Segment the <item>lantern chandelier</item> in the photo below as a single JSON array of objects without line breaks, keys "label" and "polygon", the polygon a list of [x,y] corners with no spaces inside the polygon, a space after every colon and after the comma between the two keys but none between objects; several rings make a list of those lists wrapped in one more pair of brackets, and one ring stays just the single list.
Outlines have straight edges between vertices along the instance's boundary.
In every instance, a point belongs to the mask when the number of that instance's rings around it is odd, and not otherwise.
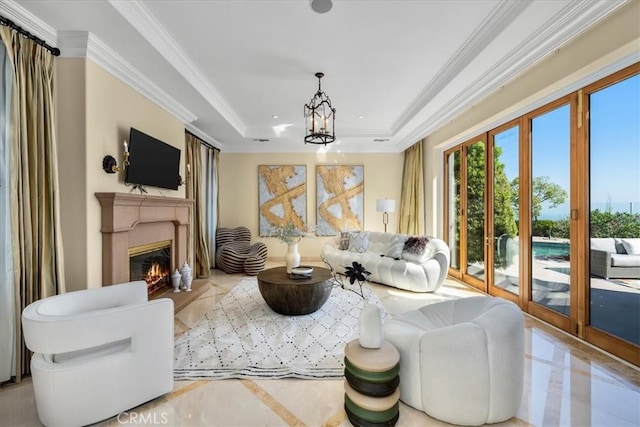
[{"label": "lantern chandelier", "polygon": [[321,91],[321,84],[320,79],[325,75],[319,72],[314,75],[318,78],[318,90],[309,103],[304,106],[305,122],[306,131],[305,134],[305,143],[320,144],[327,144],[335,141],[335,131],[334,127],[335,121],[335,114],[336,110],[332,107],[330,99],[325,93]]}]

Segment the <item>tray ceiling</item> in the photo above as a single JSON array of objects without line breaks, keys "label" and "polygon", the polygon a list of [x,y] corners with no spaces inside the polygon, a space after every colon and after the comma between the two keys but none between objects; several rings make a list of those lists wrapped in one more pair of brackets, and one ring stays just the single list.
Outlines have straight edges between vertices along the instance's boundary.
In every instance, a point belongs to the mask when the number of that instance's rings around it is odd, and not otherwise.
[{"label": "tray ceiling", "polygon": [[517,0],[381,0],[363,1],[335,0],[329,13],[315,14],[307,0],[184,1],[9,1],[0,3],[0,13],[61,49],[63,57],[87,56],[183,120],[188,129],[228,152],[315,152],[319,147],[304,144],[303,105],[309,101],[317,88],[316,71],[325,72],[321,85],[336,109],[336,142],[319,150],[351,152],[399,152],[416,142],[499,88],[619,7],[625,1]]}]

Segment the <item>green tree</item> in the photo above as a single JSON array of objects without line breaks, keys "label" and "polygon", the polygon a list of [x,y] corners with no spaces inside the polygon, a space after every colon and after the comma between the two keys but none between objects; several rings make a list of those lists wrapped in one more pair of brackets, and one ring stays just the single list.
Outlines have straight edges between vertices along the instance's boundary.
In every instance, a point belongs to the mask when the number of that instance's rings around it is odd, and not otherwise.
[{"label": "green tree", "polygon": [[[468,147],[467,157],[467,254],[469,262],[484,261],[484,217],[485,213],[484,206],[485,182],[485,148],[484,143],[479,142]],[[505,165],[499,160],[503,150],[495,146],[494,153],[494,216],[493,220],[494,226],[494,237],[505,235],[512,237],[516,236],[518,231],[515,214],[511,203],[512,197],[511,186],[505,171]]]},{"label": "green tree", "polygon": [[[561,186],[550,181],[549,176],[539,176],[533,178],[532,189],[532,199],[531,214],[533,221],[537,221],[544,204],[549,208],[553,208],[566,202],[568,195],[566,191]],[[519,179],[517,176],[511,183],[511,195],[512,205],[517,212],[519,196]]]},{"label": "green tree", "polygon": [[509,180],[505,172],[505,164],[499,160],[502,153],[501,147],[494,147],[494,236],[497,237],[504,235],[511,237],[515,237],[518,233],[518,228],[516,223],[517,215],[512,202],[513,197],[512,190]]},{"label": "green tree", "polygon": [[469,146],[467,150],[467,217],[467,254],[468,262],[484,261],[484,202],[485,180],[485,146],[483,142],[478,142]]}]

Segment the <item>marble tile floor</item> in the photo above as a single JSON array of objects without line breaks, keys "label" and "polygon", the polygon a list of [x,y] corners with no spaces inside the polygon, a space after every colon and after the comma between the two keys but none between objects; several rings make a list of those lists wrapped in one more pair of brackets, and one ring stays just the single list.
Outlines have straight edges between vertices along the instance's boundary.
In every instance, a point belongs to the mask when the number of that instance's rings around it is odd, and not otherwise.
[{"label": "marble tile floor", "polygon": [[[524,391],[520,408],[514,418],[496,425],[513,426],[640,426],[640,369],[620,361],[529,316],[525,316],[526,338]],[[343,380],[258,380],[176,381],[173,392],[98,424],[100,426],[141,425],[248,427],[265,426],[311,426],[334,427],[350,425],[343,408]],[[436,293],[416,294],[380,285],[371,285],[389,313],[393,315],[437,301],[477,294],[475,290],[453,280],[448,280]],[[31,381],[28,379],[19,385],[6,386],[0,389],[0,426],[39,426]],[[245,276],[238,274],[230,276],[215,269],[210,278],[209,289],[174,316],[176,337],[198,323],[205,313]],[[438,426],[447,425],[401,403],[399,426]],[[269,261],[269,267],[279,265]],[[462,411],[465,402],[459,402]]]}]

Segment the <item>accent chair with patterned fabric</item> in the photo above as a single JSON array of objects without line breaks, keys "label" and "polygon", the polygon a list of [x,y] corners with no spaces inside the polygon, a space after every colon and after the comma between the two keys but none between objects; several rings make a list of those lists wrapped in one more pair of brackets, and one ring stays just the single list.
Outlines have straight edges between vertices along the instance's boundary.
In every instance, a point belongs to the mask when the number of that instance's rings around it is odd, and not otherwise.
[{"label": "accent chair with patterned fabric", "polygon": [[249,275],[256,275],[265,268],[267,256],[267,248],[265,244],[261,242],[257,242],[252,245],[250,230],[246,227],[241,226],[233,228],[218,228],[216,234],[216,266],[227,273],[245,273]]}]

